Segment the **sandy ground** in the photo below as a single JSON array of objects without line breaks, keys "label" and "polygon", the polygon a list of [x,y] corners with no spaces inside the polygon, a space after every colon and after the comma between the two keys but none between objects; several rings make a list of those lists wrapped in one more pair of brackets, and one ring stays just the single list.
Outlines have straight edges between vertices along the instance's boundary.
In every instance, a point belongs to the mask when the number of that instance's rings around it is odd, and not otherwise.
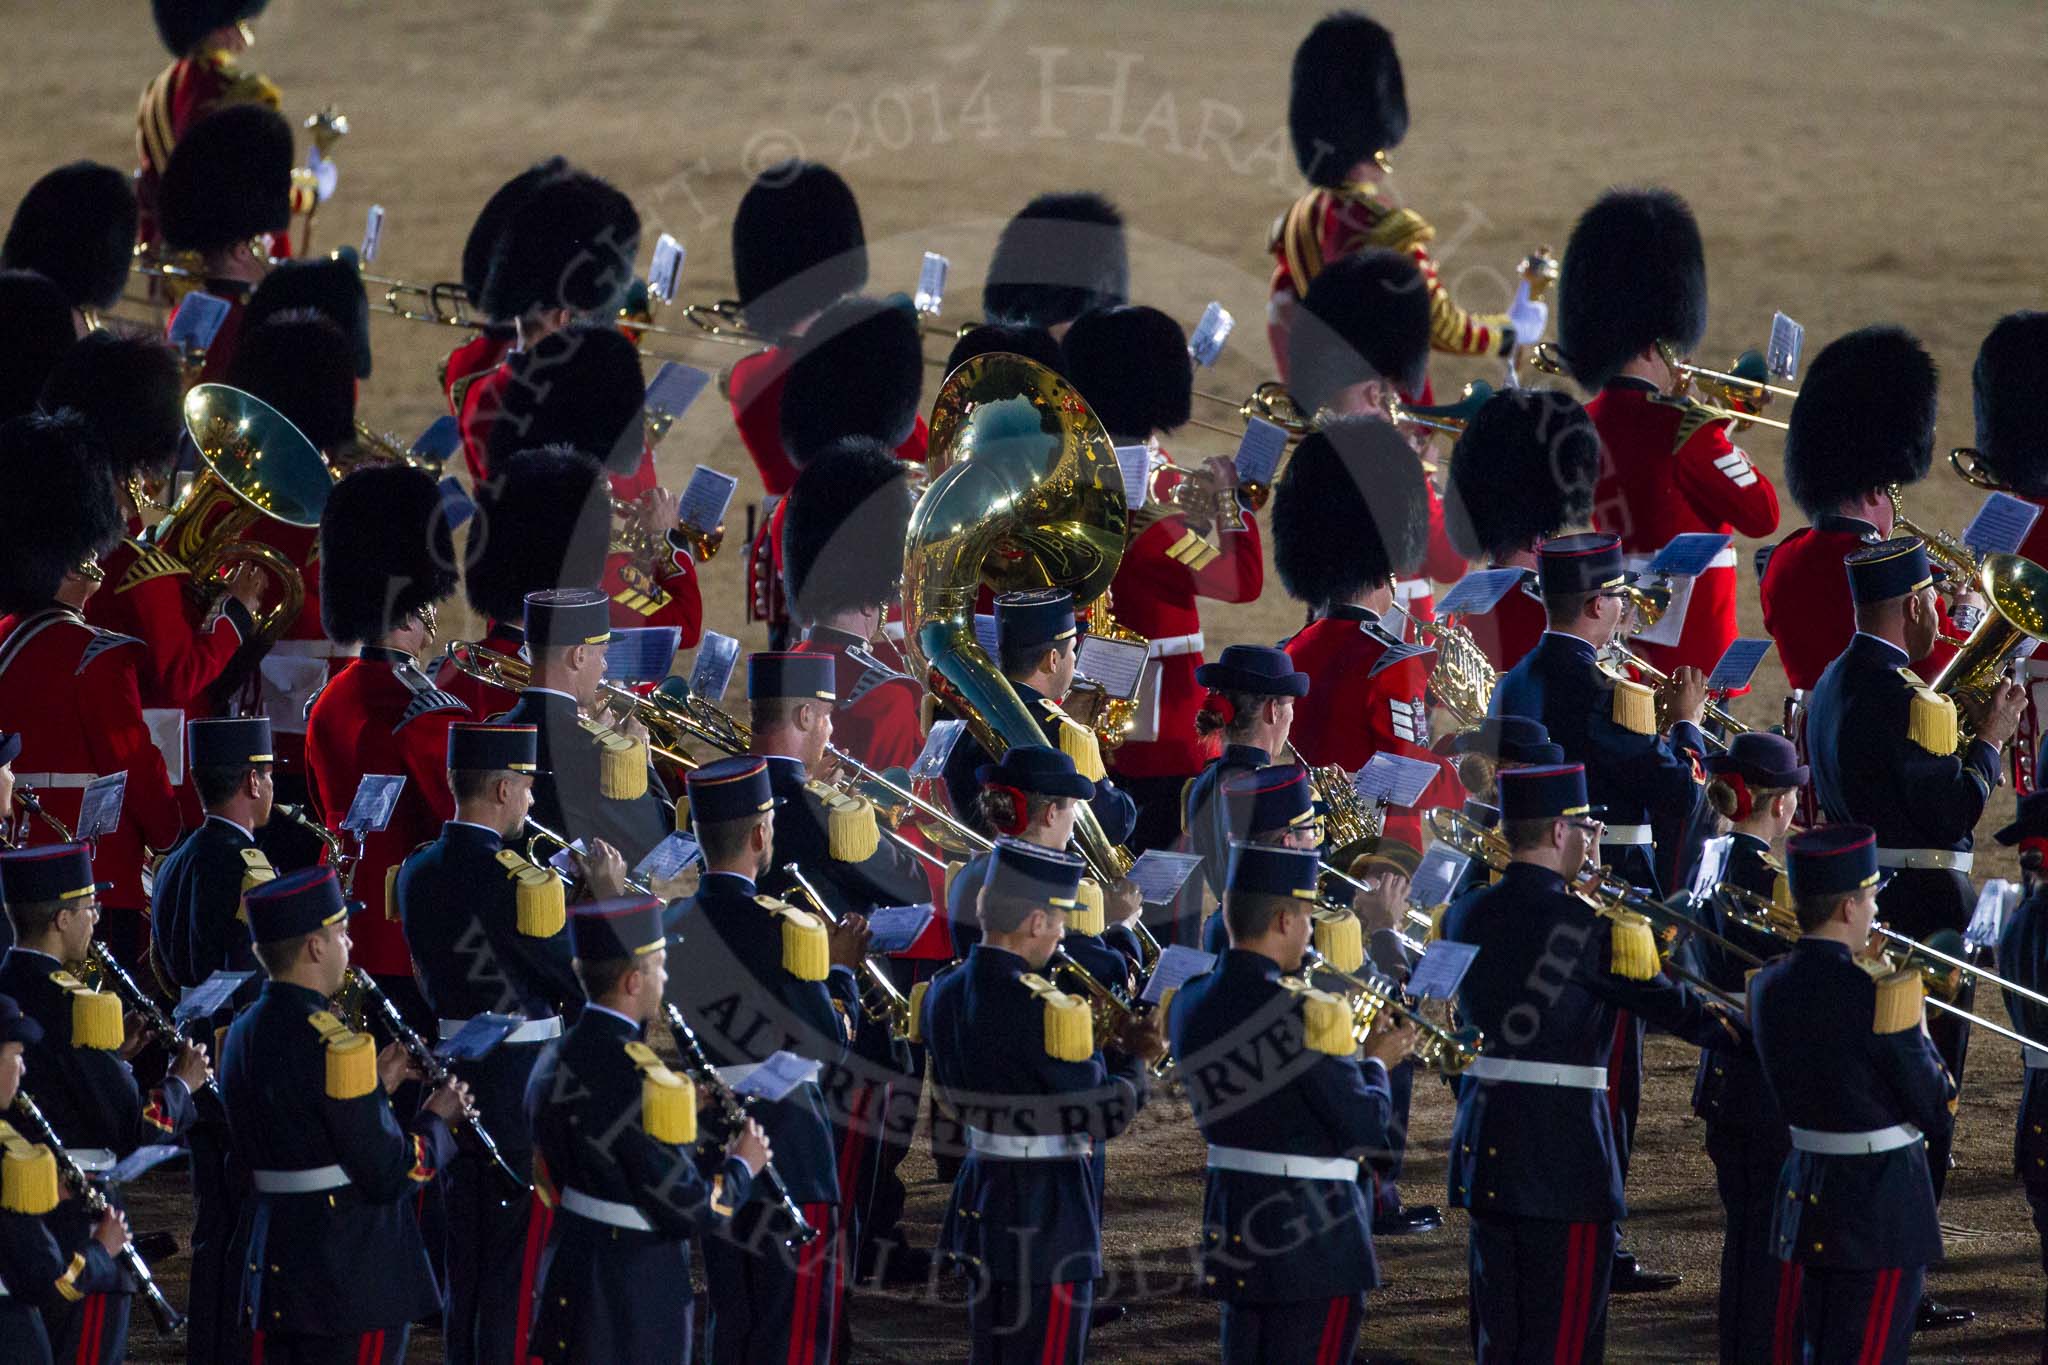
[{"label": "sandy ground", "polygon": [[[1234,311],[1241,329],[1207,388],[1236,397],[1271,371],[1262,331],[1268,225],[1298,187],[1283,135],[1288,53],[1320,7],[1277,3],[980,3],[658,5],[632,0],[277,1],[251,60],[280,83],[295,117],[331,100],[351,117],[340,193],[317,220],[316,248],[358,239],[370,203],[389,211],[378,270],[417,280],[448,278],[475,208],[504,177],[556,151],[612,178],[688,249],[685,296],[699,301],[730,294],[728,217],[752,170],[794,150],[837,164],[862,197],[877,291],[912,288],[925,249],[953,258],[947,324],[971,315],[995,227],[1033,192],[1087,186],[1114,194],[1130,219],[1135,297],[1191,322],[1213,297]],[[1944,368],[1941,450],[1971,440],[1968,371],[1977,341],[2001,312],[2040,304],[2037,250],[2048,221],[2037,131],[2048,108],[2048,19],[2039,8],[1961,0],[1931,8],[1883,3],[1479,4],[1379,5],[1401,40],[1414,125],[1395,162],[1404,194],[1439,227],[1440,261],[1469,306],[1501,307],[1516,258],[1541,242],[1561,246],[1578,211],[1608,184],[1658,182],[1689,197],[1706,232],[1713,305],[1705,359],[1761,344],[1776,308],[1806,324],[1810,350],[1850,327],[1891,319],[1920,333]],[[11,7],[8,93],[0,100],[0,205],[51,164],[82,156],[131,165],[135,95],[164,62],[139,4],[76,0]],[[1921,1342],[1923,1359],[2019,1359],[2037,1348],[2042,1283],[2025,1208],[2008,1174],[2016,1052],[1990,1041],[1974,1049],[1947,1219],[1983,1235],[1956,1241],[1940,1292],[1980,1310],[1972,1328]],[[1677,1294],[1616,1302],[1612,1336],[1617,1360],[1708,1358],[1719,1214],[1696,1123],[1684,1117],[1690,1059],[1668,1041],[1654,1048],[1630,1237],[1648,1260],[1688,1272]],[[1199,1208],[1198,1150],[1190,1126],[1165,1105],[1140,1136],[1114,1144],[1107,1243],[1127,1278],[1144,1272],[1148,1301],[1096,1343],[1096,1359],[1156,1362],[1212,1358],[1214,1312],[1179,1291]],[[1385,1248],[1392,1284],[1374,1298],[1368,1342],[1431,1361],[1464,1355],[1462,1229],[1455,1219],[1442,1234]],[[454,334],[393,321],[376,323],[377,365],[361,408],[375,425],[409,437],[441,410],[432,375]],[[963,1353],[957,1314],[865,1298],[856,1306],[857,1359],[951,1359]],[[707,397],[668,436],[660,460],[675,484],[699,461],[741,474],[740,505],[759,490],[722,405]],[[1300,620],[1276,586],[1261,603],[1206,613],[1211,643],[1279,638]],[[1440,1180],[1450,1106],[1426,1086],[1416,1099],[1414,1197],[1429,1198]],[[1943,471],[1910,501],[1916,518],[1958,529],[1981,497]],[[708,621],[740,634],[740,556],[726,552],[704,570]],[[1438,391],[1497,374],[1494,365],[1438,363]],[[183,1212],[145,1188],[139,1226],[182,1225]],[[1229,450],[1227,437],[1188,432],[1172,445],[1183,458]],[[913,1235],[936,1224],[940,1190],[914,1189]],[[696,342],[674,354],[715,369],[742,353]],[[1756,430],[1745,439],[1767,472],[1779,468],[1778,435]],[[1770,665],[1749,719],[1776,719]],[[142,1329],[137,1357],[169,1359]]]}]

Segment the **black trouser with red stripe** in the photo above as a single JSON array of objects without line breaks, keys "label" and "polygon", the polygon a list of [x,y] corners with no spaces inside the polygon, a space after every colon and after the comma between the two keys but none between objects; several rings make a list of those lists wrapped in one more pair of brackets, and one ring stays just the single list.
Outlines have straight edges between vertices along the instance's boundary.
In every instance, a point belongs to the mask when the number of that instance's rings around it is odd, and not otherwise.
[{"label": "black trouser with red stripe", "polygon": [[1715,1167],[1717,1189],[1726,1214],[1718,1294],[1719,1359],[1725,1365],[1746,1365],[1771,1357],[1778,1319],[1778,1292],[1783,1273],[1772,1240],[1772,1220],[1779,1196],[1778,1183],[1789,1144],[1783,1129],[1770,1133],[1709,1121],[1705,1147]]},{"label": "black trouser with red stripe", "polygon": [[410,1329],[408,1325],[342,1337],[316,1336],[286,1333],[254,1332],[249,1358],[250,1365],[398,1365],[405,1357]]},{"label": "black trouser with red stripe", "polygon": [[[446,1248],[445,1359],[448,1365],[491,1365],[503,1361],[524,1361],[541,1252],[545,1246],[551,1213],[536,1195],[517,1196],[487,1162],[465,1150],[445,1168]],[[531,1154],[513,1150],[506,1157],[515,1170],[526,1168]]]},{"label": "black trouser with red stripe", "polygon": [[1906,1360],[1924,1284],[1924,1266],[1869,1270],[1806,1266],[1784,1263],[1779,1298],[1778,1332],[1774,1342],[1773,1365],[1888,1365]]},{"label": "black trouser with red stripe", "polygon": [[771,1233],[782,1221],[764,1204],[757,1202],[742,1207],[731,1234],[704,1237],[704,1264],[710,1304],[706,1356],[713,1365],[828,1365],[838,1332],[844,1289],[844,1236],[836,1203],[804,1203],[799,1206],[807,1222],[820,1234],[797,1250],[786,1249]]},{"label": "black trouser with red stripe", "polygon": [[1084,1361],[1088,1323],[1094,1297],[1093,1281],[1047,1283],[1003,1281],[983,1278],[970,1289],[968,1313],[971,1342],[970,1365],[1080,1365]]},{"label": "black trouser with red stripe", "polygon": [[1603,1359],[1608,1292],[1617,1229],[1612,1221],[1576,1222],[1471,1213],[1468,1248],[1469,1308],[1473,1352],[1480,1365],[1503,1365],[1544,1362],[1548,1365],[1583,1365]]},{"label": "black trouser with red stripe", "polygon": [[1301,1365],[1348,1365],[1353,1360],[1364,1315],[1366,1296],[1363,1291],[1326,1299],[1253,1304],[1225,1302],[1221,1305],[1221,1340],[1223,1365],[1266,1365],[1270,1362],[1297,1362]]}]

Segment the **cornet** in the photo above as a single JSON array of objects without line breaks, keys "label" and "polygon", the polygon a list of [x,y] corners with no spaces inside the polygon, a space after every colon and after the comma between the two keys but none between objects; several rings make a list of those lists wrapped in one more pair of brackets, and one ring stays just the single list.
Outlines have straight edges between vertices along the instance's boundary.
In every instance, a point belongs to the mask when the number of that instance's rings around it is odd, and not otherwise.
[{"label": "cornet", "polygon": [[[1143,1019],[1140,1006],[1121,988],[1102,981],[1062,949],[1056,949],[1047,964],[1077,987],[1089,1000],[1096,1033],[1102,1037],[1113,1036],[1129,1021]],[[1172,1071],[1175,1061],[1168,1051],[1147,1068],[1155,1078],[1164,1078]]]},{"label": "cornet", "polygon": [[1362,1045],[1379,1015],[1385,1013],[1415,1026],[1422,1036],[1414,1054],[1417,1061],[1446,1075],[1458,1075],[1480,1055],[1484,1040],[1479,1030],[1470,1026],[1453,1030],[1428,1018],[1403,1000],[1400,988],[1390,981],[1338,971],[1313,947],[1304,950],[1303,968],[1307,973],[1328,975],[1343,984],[1349,994],[1354,1016],[1353,1030],[1355,1040]]}]

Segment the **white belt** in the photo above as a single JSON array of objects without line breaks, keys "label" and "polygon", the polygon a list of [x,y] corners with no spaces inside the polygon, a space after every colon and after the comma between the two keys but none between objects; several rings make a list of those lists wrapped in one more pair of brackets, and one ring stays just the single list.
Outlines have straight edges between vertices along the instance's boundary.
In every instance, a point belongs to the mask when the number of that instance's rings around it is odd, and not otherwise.
[{"label": "white belt", "polygon": [[1880,867],[1891,869],[1944,869],[1967,873],[1972,869],[1973,852],[1942,849],[1899,849],[1880,847],[1876,849],[1876,861]]},{"label": "white belt", "polygon": [[1157,659],[1201,653],[1205,646],[1204,635],[1199,631],[1190,634],[1151,639],[1147,647],[1147,659]]},{"label": "white belt", "polygon": [[1730,545],[1718,552],[1706,565],[1707,569],[1735,568],[1737,564],[1737,556],[1734,546]]},{"label": "white belt", "polygon": [[1630,825],[1605,825],[1601,832],[1600,839],[1601,845],[1628,846],[1653,846],[1652,827],[1646,824]]},{"label": "white belt", "polygon": [[1591,1090],[1606,1090],[1608,1082],[1607,1068],[1598,1066],[1581,1066],[1482,1056],[1474,1060],[1461,1074],[1484,1080]]},{"label": "white belt", "polygon": [[348,1173],[339,1165],[328,1165],[323,1167],[293,1170],[254,1170],[251,1177],[258,1193],[273,1194],[294,1194],[315,1193],[346,1186],[352,1183]]},{"label": "white belt", "polygon": [[639,1231],[653,1231],[652,1225],[643,1212],[633,1205],[599,1198],[570,1187],[563,1187],[559,1193],[562,1207],[587,1219],[615,1227]]},{"label": "white belt", "polygon": [[1090,1155],[1093,1141],[1085,1134],[1069,1134],[1042,1136],[1024,1136],[992,1133],[970,1127],[967,1131],[969,1148],[983,1155],[1018,1160],[1049,1160]]},{"label": "white belt", "polygon": [[1923,1140],[1921,1131],[1912,1125],[1901,1123],[1878,1129],[1858,1132],[1837,1132],[1806,1129],[1794,1126],[1789,1128],[1792,1147],[1803,1152],[1828,1155],[1854,1155],[1877,1154],[1904,1147]]},{"label": "white belt", "polygon": [[1271,1152],[1225,1146],[1211,1145],[1208,1149],[1207,1166],[1213,1170],[1227,1170],[1287,1178],[1356,1181],[1360,1168],[1356,1158],[1314,1156]]},{"label": "white belt", "polygon": [[[550,1016],[543,1019],[528,1021],[511,1031],[500,1041],[507,1044],[541,1042],[560,1037],[563,1032],[561,1016]],[[460,1019],[439,1019],[438,1024],[440,1040],[446,1041],[456,1037],[469,1021]]]},{"label": "white belt", "polygon": [[13,774],[16,785],[40,789],[83,789],[96,780],[98,775],[87,773],[17,773]]},{"label": "white belt", "polygon": [[292,639],[276,641],[268,651],[272,656],[332,659],[358,657],[359,646],[337,644],[329,640]]},{"label": "white belt", "polygon": [[68,1154],[80,1169],[89,1174],[98,1174],[112,1170],[118,1161],[115,1153],[107,1149],[67,1148]]},{"label": "white belt", "polygon": [[2023,1060],[2025,1068],[2029,1070],[2048,1070],[2048,1049],[2031,1045],[2023,1046]]}]

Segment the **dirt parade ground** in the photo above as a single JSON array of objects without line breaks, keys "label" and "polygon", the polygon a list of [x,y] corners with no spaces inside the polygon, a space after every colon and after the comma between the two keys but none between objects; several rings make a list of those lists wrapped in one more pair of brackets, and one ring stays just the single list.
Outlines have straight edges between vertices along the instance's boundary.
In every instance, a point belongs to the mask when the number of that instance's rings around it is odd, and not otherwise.
[{"label": "dirt parade ground", "polygon": [[[615,182],[639,204],[647,243],[666,230],[687,248],[682,295],[699,303],[731,295],[729,217],[754,171],[794,153],[831,163],[860,195],[875,293],[914,288],[923,251],[951,257],[944,326],[972,317],[996,228],[1036,192],[1087,187],[1112,195],[1130,223],[1133,296],[1192,324],[1212,298],[1236,315],[1236,336],[1198,387],[1234,399],[1274,372],[1264,333],[1268,227],[1300,187],[1284,128],[1289,53],[1324,5],[1242,0],[684,4],[626,0],[273,0],[247,63],[278,82],[294,122],[331,102],[349,117],[338,192],[313,221],[315,251],[358,241],[371,204],[387,211],[377,271],[419,281],[453,279],[464,234],[489,191],[527,164],[557,152]],[[1691,201],[1705,235],[1712,300],[1704,361],[1763,344],[1776,309],[1805,324],[1809,353],[1852,326],[1892,320],[1919,334],[1943,368],[1938,453],[1972,440],[1969,362],[1990,323],[2012,308],[2044,306],[2042,243],[2048,240],[2048,9],[2005,3],[1520,3],[1375,4],[1399,39],[1413,124],[1393,163],[1405,200],[1436,225],[1443,274],[1468,308],[1505,308],[1519,257],[1542,243],[1561,248],[1578,211],[1611,184],[1666,184]],[[42,170],[76,157],[133,165],[136,97],[166,61],[138,0],[16,0],[6,7],[10,76],[0,106],[0,203],[11,205]],[[1915,1359],[1974,1362],[2038,1357],[2044,1286],[2038,1244],[2011,1169],[2018,1049],[1981,1034],[1972,1048],[1944,1217],[1949,1257],[1929,1291],[1978,1314],[1970,1326],[1916,1342]],[[1104,1242],[1112,1297],[1134,1311],[1091,1343],[1090,1359],[1151,1365],[1215,1358],[1216,1310],[1193,1289],[1204,1152],[1184,1104],[1168,1093],[1110,1151]],[[1625,1238],[1648,1265],[1685,1273],[1676,1292],[1613,1300],[1610,1359],[1712,1360],[1720,1209],[1689,1101],[1694,1052],[1652,1039]],[[1371,1297],[1365,1340],[1373,1350],[1430,1362],[1466,1359],[1465,1218],[1453,1212],[1439,1233],[1381,1243],[1388,1284]],[[761,487],[715,392],[688,411],[658,450],[665,483],[679,488],[699,462],[740,476],[726,549],[702,570],[706,625],[763,644],[742,618],[742,511]],[[384,318],[359,409],[370,425],[408,439],[444,410],[435,366],[464,333]],[[852,1296],[853,1361],[964,1359],[962,1295],[944,1284]],[[1453,1105],[1442,1086],[1417,1082],[1407,1181],[1410,1201],[1440,1202]],[[1271,574],[1262,601],[1203,611],[1208,646],[1284,638],[1303,618]],[[134,1227],[187,1232],[185,1175],[172,1165],[130,1191]],[[1983,498],[1938,462],[1934,479],[1910,496],[1914,519],[1958,531]],[[929,1246],[945,1203],[922,1145],[909,1160],[911,1240]],[[1754,724],[1776,721],[1784,679],[1768,659],[1738,713]],[[1169,444],[1184,465],[1233,449],[1234,437],[1189,429]],[[695,341],[657,348],[714,371],[745,352]],[[1500,367],[1438,360],[1432,373],[1439,396]],[[1739,438],[1773,478],[1782,466],[1779,433],[1755,428]],[[137,1360],[179,1360],[139,1311],[131,1349]],[[1752,581],[1744,574],[1743,633],[1763,634]],[[159,1267],[174,1301],[184,1296],[184,1257]],[[1979,859],[1978,877],[2015,875],[2000,850]],[[1987,811],[1979,841],[2011,811],[2009,790]],[[1197,401],[1197,416],[1236,426],[1229,407]],[[412,1358],[439,1360],[438,1335],[422,1332]],[[1787,496],[1783,533],[1801,520]]]}]

